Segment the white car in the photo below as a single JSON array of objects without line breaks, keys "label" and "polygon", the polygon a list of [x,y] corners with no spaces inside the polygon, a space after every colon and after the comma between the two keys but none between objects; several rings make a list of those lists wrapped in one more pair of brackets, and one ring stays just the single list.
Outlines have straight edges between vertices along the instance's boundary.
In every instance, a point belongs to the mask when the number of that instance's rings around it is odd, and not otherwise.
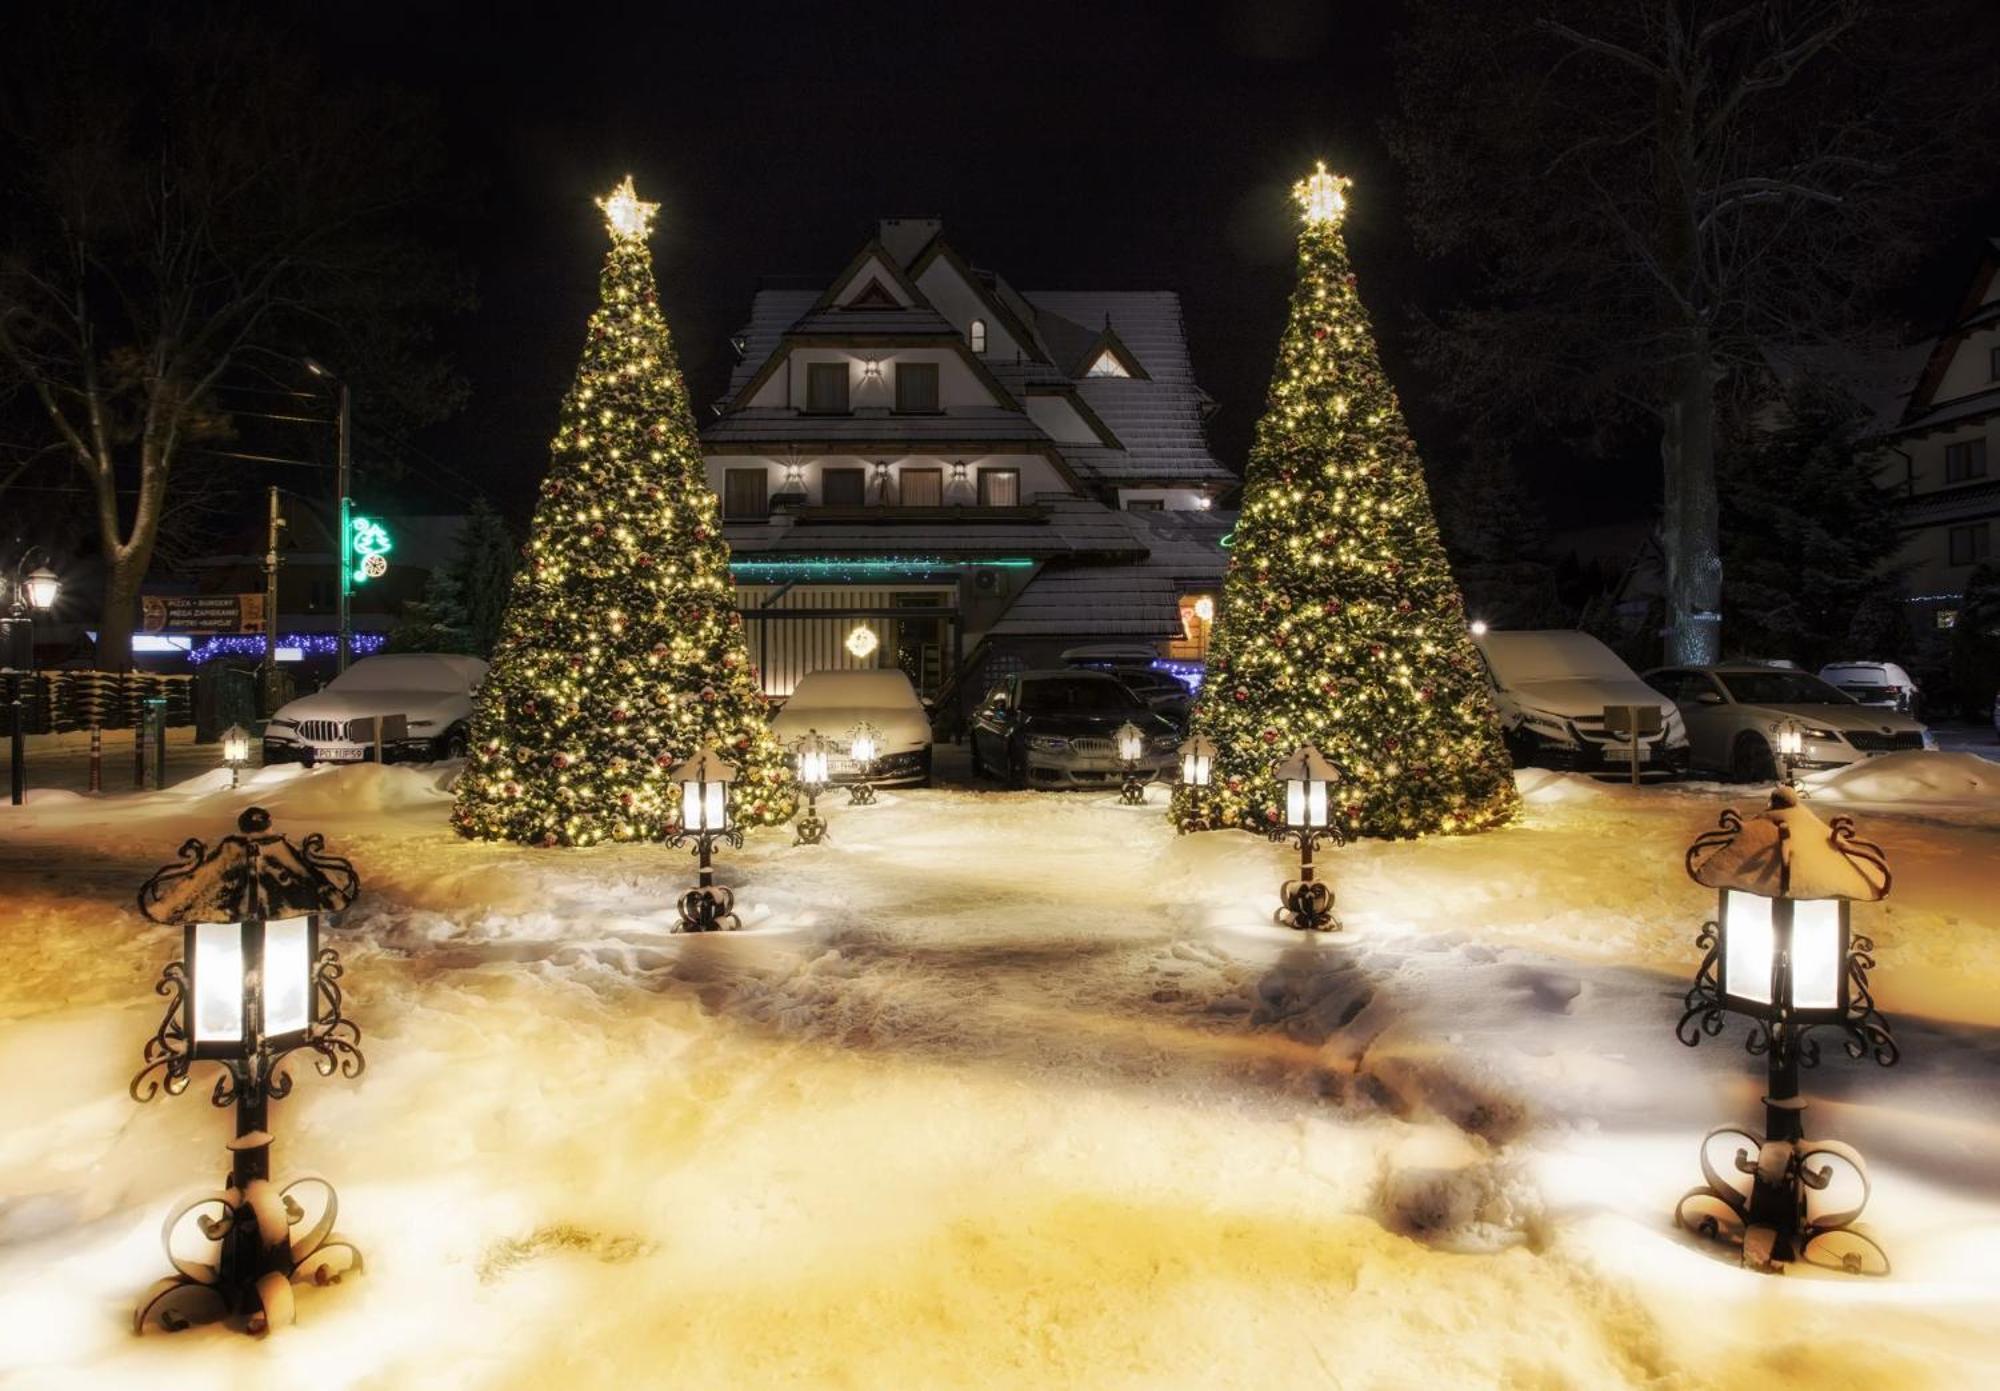
[{"label": "white car", "polygon": [[414,762],[465,756],[474,694],[486,675],[487,663],[476,657],[451,654],[386,654],[359,659],[321,690],[287,703],[267,722],[263,737],[264,762],[353,762],[374,758],[374,733],[363,721],[399,715],[407,722],[402,734],[384,741],[383,761]]},{"label": "white car", "polygon": [[1799,727],[1802,751],[1789,761],[1795,770],[1806,771],[1838,767],[1884,753],[1936,748],[1934,738],[1925,727],[1905,714],[1861,704],[1827,682],[1805,672],[1742,664],[1662,669],[1648,673],[1647,681],[1678,704],[1688,728],[1694,764],[1743,781],[1769,781],[1777,775],[1777,734],[1788,723]]},{"label": "white car", "polygon": [[1891,709],[1913,717],[1917,716],[1920,688],[1906,670],[1896,663],[1884,661],[1850,661],[1831,663],[1821,668],[1818,674],[1821,679],[1838,688],[1862,705]]},{"label": "white car", "polygon": [[1643,773],[1668,774],[1685,770],[1688,758],[1687,734],[1679,712],[1598,639],[1575,629],[1476,632],[1473,643],[1483,659],[1508,745],[1517,765],[1534,764],[1587,772],[1625,773],[1633,753],[1629,738],[1606,728],[1605,713],[1608,706],[1654,707],[1660,711],[1659,731],[1639,737],[1637,758]]},{"label": "white car", "polygon": [[852,732],[863,723],[873,726],[878,745],[868,780],[875,785],[929,785],[932,760],[932,734],[929,716],[907,675],[897,667],[859,670],[824,670],[802,676],[770,727],[785,746],[815,731],[831,745],[830,772],[835,782],[855,782],[859,774],[850,754]]}]

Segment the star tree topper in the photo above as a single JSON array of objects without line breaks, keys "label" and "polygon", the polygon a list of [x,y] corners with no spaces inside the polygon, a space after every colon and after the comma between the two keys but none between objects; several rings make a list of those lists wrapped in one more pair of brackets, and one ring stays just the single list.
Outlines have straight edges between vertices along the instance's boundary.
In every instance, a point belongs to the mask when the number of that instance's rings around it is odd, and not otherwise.
[{"label": "star tree topper", "polygon": [[1313,174],[1293,186],[1293,196],[1303,211],[1306,223],[1338,223],[1344,214],[1346,203],[1345,194],[1352,181],[1347,177],[1331,174],[1322,161],[1318,161]]},{"label": "star tree topper", "polygon": [[614,241],[643,240],[649,236],[653,219],[660,205],[641,201],[637,196],[632,176],[628,174],[608,196],[594,200],[605,215],[608,229]]}]

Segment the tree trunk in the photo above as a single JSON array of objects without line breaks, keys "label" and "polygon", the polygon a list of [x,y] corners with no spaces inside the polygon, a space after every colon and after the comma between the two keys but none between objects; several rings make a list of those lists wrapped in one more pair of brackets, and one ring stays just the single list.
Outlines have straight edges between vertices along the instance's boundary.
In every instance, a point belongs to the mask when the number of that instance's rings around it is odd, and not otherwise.
[{"label": "tree trunk", "polygon": [[136,623],[140,592],[149,564],[151,547],[149,543],[143,556],[135,549],[106,547],[104,590],[94,666],[99,671],[127,671],[133,666],[132,639]]},{"label": "tree trunk", "polygon": [[1698,335],[1672,369],[1662,419],[1661,449],[1664,472],[1663,544],[1666,591],[1666,660],[1679,665],[1711,665],[1719,659],[1721,576],[1719,512],[1714,463],[1715,373],[1706,341]]}]

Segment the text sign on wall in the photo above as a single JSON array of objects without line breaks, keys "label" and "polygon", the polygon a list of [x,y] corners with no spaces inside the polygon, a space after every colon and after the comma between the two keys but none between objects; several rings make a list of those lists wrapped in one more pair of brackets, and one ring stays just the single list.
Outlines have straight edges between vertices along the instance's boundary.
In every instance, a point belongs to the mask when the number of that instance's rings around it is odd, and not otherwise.
[{"label": "text sign on wall", "polygon": [[265,628],[265,596],[260,593],[173,596],[141,596],[142,626],[145,631],[197,634],[230,633],[262,633]]}]

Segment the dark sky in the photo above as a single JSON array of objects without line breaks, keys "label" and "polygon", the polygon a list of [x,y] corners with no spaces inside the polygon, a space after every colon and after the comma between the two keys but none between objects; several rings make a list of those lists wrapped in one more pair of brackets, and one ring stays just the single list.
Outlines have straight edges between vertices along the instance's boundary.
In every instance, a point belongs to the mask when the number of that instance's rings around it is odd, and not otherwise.
[{"label": "dark sky", "polygon": [[[518,520],[526,516],[594,300],[605,240],[592,200],[628,171],[662,208],[653,245],[663,300],[702,419],[730,370],[729,334],[741,324],[761,276],[832,277],[886,215],[939,215],[960,252],[1024,288],[1176,289],[1183,298],[1197,375],[1221,406],[1210,431],[1217,456],[1239,470],[1260,408],[1292,279],[1294,216],[1284,192],[1318,157],[1355,179],[1347,228],[1361,289],[1420,446],[1434,471],[1459,453],[1449,423],[1434,414],[1407,351],[1412,306],[1440,301],[1437,272],[1410,244],[1380,126],[1393,107],[1394,0],[1235,0],[1191,6],[1106,0],[985,5],[876,3],[398,4],[346,0],[295,15],[328,65],[434,98],[452,154],[478,193],[463,217],[463,258],[477,271],[481,307],[452,325],[447,341],[474,390],[467,410],[415,442],[454,474],[478,479]],[[1630,457],[1606,462],[1529,449],[1518,460],[1560,525],[1645,516],[1659,495],[1652,447],[1637,439]],[[1940,262],[1915,317],[1941,315],[1963,272]]]},{"label": "dark sky", "polygon": [[605,241],[592,199],[628,170],[661,210],[653,243],[662,297],[700,411],[718,395],[732,361],[726,338],[743,320],[760,275],[833,276],[887,214],[939,214],[955,247],[1024,288],[1171,288],[1183,294],[1197,375],[1222,407],[1212,426],[1217,454],[1239,469],[1261,403],[1293,274],[1288,185],[1321,157],[1356,180],[1349,233],[1368,303],[1393,322],[1421,268],[1404,248],[1379,127],[1390,100],[1385,5],[1352,0],[1187,6],[1127,3],[681,5],[660,0],[639,6],[451,5],[326,7],[322,51],[329,61],[436,97],[454,154],[480,189],[464,252],[478,273],[481,307],[450,330],[451,345],[475,392],[462,417],[419,438],[425,451],[492,486],[510,510],[524,513],[581,346]]}]

